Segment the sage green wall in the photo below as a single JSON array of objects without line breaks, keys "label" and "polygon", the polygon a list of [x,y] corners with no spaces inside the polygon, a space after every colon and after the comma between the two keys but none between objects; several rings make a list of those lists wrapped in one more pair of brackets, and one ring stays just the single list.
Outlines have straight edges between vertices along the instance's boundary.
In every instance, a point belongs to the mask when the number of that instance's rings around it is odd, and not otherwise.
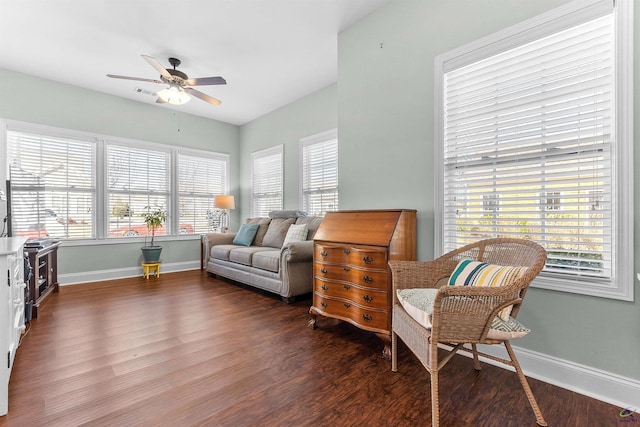
[{"label": "sage green wall", "polygon": [[[240,130],[237,126],[146,104],[6,70],[0,68],[0,118],[9,119],[107,135],[230,154],[230,193],[237,194],[238,189]],[[139,266],[141,258],[140,242],[121,244],[99,244],[87,246],[61,246],[59,253],[59,274],[115,269]],[[178,241],[162,241],[164,262],[169,263],[200,260],[200,240],[182,240]],[[236,214],[232,213],[232,222]]]},{"label": "sage green wall", "polygon": [[251,211],[251,153],[260,150],[283,144],[284,160],[284,209],[300,209],[300,170],[299,166],[300,146],[300,139],[312,135],[337,128],[336,96],[337,90],[336,83],[241,126],[241,151],[240,155],[242,160],[240,167],[241,183],[241,218],[250,217]]},{"label": "sage green wall", "polygon": [[[434,202],[434,57],[455,48],[566,3],[562,0],[396,0],[349,28],[339,35],[338,82],[338,112],[340,175],[340,208],[418,208],[418,258],[425,260],[433,257]],[[531,289],[519,318],[534,331],[518,342],[519,346],[631,378],[640,380],[640,304],[537,289]],[[636,28],[635,45],[637,70],[640,44],[640,32]],[[635,127],[640,130],[640,120],[636,113]],[[640,254],[636,237],[636,257]],[[639,83],[636,78],[636,100]],[[640,9],[636,7],[636,23]],[[636,194],[636,207],[640,198]],[[640,229],[637,218],[635,228]],[[636,301],[640,296],[636,288]]]}]

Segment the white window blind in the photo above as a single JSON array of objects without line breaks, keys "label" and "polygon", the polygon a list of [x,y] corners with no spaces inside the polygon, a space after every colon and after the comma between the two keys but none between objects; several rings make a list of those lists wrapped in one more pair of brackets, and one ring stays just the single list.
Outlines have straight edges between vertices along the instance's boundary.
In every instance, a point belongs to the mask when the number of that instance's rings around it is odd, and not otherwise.
[{"label": "white window blind", "polygon": [[476,49],[468,55],[472,60],[464,64],[464,55],[458,55],[448,64],[445,58],[441,63],[442,75],[442,177],[441,181],[442,229],[441,245],[443,253],[481,238],[500,237],[518,237],[537,241],[547,249],[548,258],[544,273],[546,277],[572,282],[577,289],[585,283],[611,290],[616,273],[619,226],[616,215],[616,194],[621,194],[615,172],[617,163],[616,114],[616,76],[615,19],[609,2],[609,13],[598,12],[597,16],[497,53],[495,39],[489,48],[493,52],[481,58],[482,49]]},{"label": "white window blind", "polygon": [[228,157],[214,157],[203,155],[192,155],[178,152],[178,174],[180,224],[179,225],[179,233],[204,233],[220,226],[220,209],[213,209],[213,200],[216,195],[227,194],[228,186],[227,179]]},{"label": "white window blind", "polygon": [[11,210],[12,218],[12,234],[31,238],[50,237],[61,239],[86,239],[95,238],[95,208],[96,196],[95,173],[96,140],[91,138],[86,140],[24,131],[8,130],[7,135],[8,160],[10,173]]},{"label": "white window blind", "polygon": [[[144,236],[148,233],[141,215],[149,205],[152,210],[157,207],[169,210],[171,190],[171,154],[169,150],[154,150],[138,147],[107,143],[106,152],[106,163],[108,222],[109,237],[121,237]],[[168,222],[156,231],[156,235],[170,234]]]},{"label": "white window blind", "polygon": [[310,215],[321,216],[328,211],[338,210],[338,142],[336,130],[306,138],[301,141],[301,164],[302,168],[301,175],[301,200],[302,204],[301,209]]},{"label": "white window blind", "polygon": [[283,146],[279,145],[268,149],[262,150],[252,153],[252,215],[256,217],[266,217],[270,211],[283,209]]}]

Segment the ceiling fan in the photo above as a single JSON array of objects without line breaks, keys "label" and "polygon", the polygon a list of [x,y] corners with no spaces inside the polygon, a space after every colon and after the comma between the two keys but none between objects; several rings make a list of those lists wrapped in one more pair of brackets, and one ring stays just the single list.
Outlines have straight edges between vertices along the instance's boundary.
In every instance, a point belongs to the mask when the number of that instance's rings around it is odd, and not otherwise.
[{"label": "ceiling fan", "polygon": [[226,84],[226,80],[221,77],[190,78],[184,73],[176,69],[182,62],[176,58],[168,58],[169,62],[174,68],[165,69],[163,65],[153,57],[145,55],[141,55],[146,61],[160,73],[160,80],[107,74],[108,77],[112,78],[132,80],[156,83],[161,84],[168,84],[168,87],[158,92],[158,97],[155,103],[169,103],[175,105],[180,105],[189,101],[191,95],[211,104],[216,105],[220,105],[221,101],[189,86],[210,85],[222,85]]}]

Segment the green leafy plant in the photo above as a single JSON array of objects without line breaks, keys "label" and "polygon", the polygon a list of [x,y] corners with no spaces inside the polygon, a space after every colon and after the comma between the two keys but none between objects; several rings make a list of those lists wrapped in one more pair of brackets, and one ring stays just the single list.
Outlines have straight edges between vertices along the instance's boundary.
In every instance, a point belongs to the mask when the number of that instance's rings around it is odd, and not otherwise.
[{"label": "green leafy plant", "polygon": [[148,230],[151,234],[151,241],[150,246],[154,246],[154,242],[155,234],[156,230],[163,225],[167,218],[167,214],[165,210],[161,207],[156,207],[152,209],[149,205],[145,207],[146,210],[147,211],[140,215],[143,217]]}]

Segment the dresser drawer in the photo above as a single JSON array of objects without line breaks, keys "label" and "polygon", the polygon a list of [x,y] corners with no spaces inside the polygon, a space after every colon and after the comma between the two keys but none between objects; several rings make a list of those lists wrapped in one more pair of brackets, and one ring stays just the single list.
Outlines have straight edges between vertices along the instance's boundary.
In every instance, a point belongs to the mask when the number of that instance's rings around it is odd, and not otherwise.
[{"label": "dresser drawer", "polygon": [[387,270],[387,253],[385,249],[371,248],[351,248],[349,255],[349,264],[366,268]]},{"label": "dresser drawer", "polygon": [[325,245],[316,243],[314,246],[314,260],[324,263],[344,264],[348,263],[350,250],[344,246],[336,245]]},{"label": "dresser drawer", "polygon": [[389,274],[385,271],[375,271],[362,269],[352,268],[349,272],[348,280],[353,283],[364,287],[375,288],[386,290],[390,289],[389,282]]},{"label": "dresser drawer", "polygon": [[372,308],[385,310],[389,307],[388,302],[388,293],[384,290],[369,290],[361,289],[348,283],[328,281],[316,279],[314,289],[317,294],[328,297],[335,297],[344,299],[358,304],[366,308]]},{"label": "dresser drawer", "polygon": [[349,275],[350,267],[346,265],[332,265],[328,264],[314,263],[314,277],[318,277],[326,279],[341,280],[345,281],[349,280]]},{"label": "dresser drawer", "polygon": [[314,305],[320,310],[335,317],[341,318],[344,320],[349,320],[367,329],[371,329],[389,331],[389,316],[387,311],[375,310],[371,310],[363,308],[358,305],[346,301],[329,298],[326,298],[316,293],[314,296]]}]

